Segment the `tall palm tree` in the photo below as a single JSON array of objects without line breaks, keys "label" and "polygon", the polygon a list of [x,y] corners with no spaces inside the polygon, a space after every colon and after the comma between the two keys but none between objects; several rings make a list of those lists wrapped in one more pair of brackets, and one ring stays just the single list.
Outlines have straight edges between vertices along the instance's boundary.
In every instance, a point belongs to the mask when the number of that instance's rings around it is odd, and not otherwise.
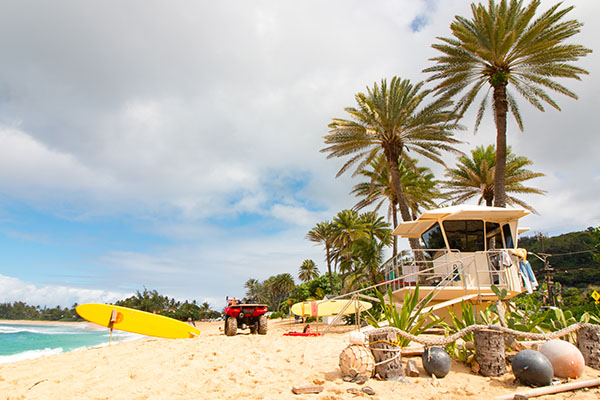
[{"label": "tall palm tree", "polygon": [[331,253],[334,246],[334,236],[335,232],[333,223],[329,221],[317,223],[317,225],[307,233],[306,238],[311,241],[317,243],[322,244],[325,248],[326,253],[325,257],[327,265],[329,277],[330,285],[332,291],[334,290],[331,265],[332,257]]},{"label": "tall palm tree", "polygon": [[351,264],[349,259],[352,243],[362,237],[366,236],[364,220],[362,220],[357,212],[352,210],[342,210],[333,218],[334,234],[333,243],[335,246],[332,256],[337,264],[340,268],[340,272],[347,272]]},{"label": "tall palm tree", "polygon": [[319,273],[318,269],[314,261],[310,259],[304,260],[299,269],[299,273],[298,275],[299,279],[303,282],[307,282],[318,277]]},{"label": "tall palm tree", "polygon": [[[441,97],[428,104],[423,103],[431,91],[422,89],[423,81],[414,85],[408,80],[393,77],[389,85],[385,79],[371,88],[367,88],[367,93],[358,93],[355,97],[358,108],[349,107],[344,110],[351,116],[352,120],[334,119],[329,126],[330,130],[324,139],[327,146],[320,151],[329,153],[327,158],[351,156],[340,169],[337,176],[341,175],[351,167],[356,166],[355,175],[382,153],[386,159],[391,177],[391,183],[397,199],[403,221],[412,220],[399,172],[399,160],[407,158],[405,150],[410,150],[443,164],[440,156],[442,150],[457,151],[451,146],[459,142],[451,136],[458,126],[447,124],[452,114],[446,110],[451,104],[450,100]],[[413,239],[410,247],[419,248],[418,241]]]},{"label": "tall palm tree", "polygon": [[476,132],[491,97],[496,127],[496,168],[495,172],[494,205],[504,207],[506,203],[505,189],[506,181],[506,118],[508,113],[512,113],[520,129],[523,130],[523,123],[516,99],[509,89],[513,89],[540,111],[544,111],[543,101],[558,110],[559,106],[548,96],[547,89],[577,99],[576,95],[552,78],[573,78],[578,80],[586,71],[570,63],[588,54],[592,51],[580,45],[563,43],[579,32],[582,24],[576,20],[562,19],[573,7],[560,10],[561,2],[535,17],[542,0],[534,0],[525,5],[522,0],[489,0],[488,5],[471,4],[472,19],[457,16],[450,26],[454,38],[437,38],[444,43],[431,45],[444,54],[430,59],[438,64],[423,71],[435,73],[428,80],[441,80],[434,89],[444,97],[450,98],[463,93],[457,103],[455,111],[461,116],[476,100],[479,94],[483,94],[475,124]]},{"label": "tall palm tree", "polygon": [[[351,194],[362,198],[353,208],[359,210],[377,202],[374,211],[378,210],[387,199],[388,205],[388,221],[391,216],[393,228],[398,225],[397,208],[397,201],[389,179],[389,174],[384,156],[380,154],[369,164],[369,168],[365,168],[358,173],[369,180],[355,184]],[[435,200],[446,197],[438,190],[438,182],[429,168],[425,167],[418,167],[417,159],[410,159],[410,165],[404,160],[399,161],[399,169],[402,186],[405,191],[408,205],[413,217],[419,214],[420,209],[429,209],[437,206]],[[394,235],[392,256],[397,255],[397,237]]]},{"label": "tall palm tree", "polygon": [[[463,203],[479,195],[478,205],[484,202],[488,206],[493,206],[496,164],[496,154],[494,144],[486,147],[480,145],[471,151],[471,157],[465,156],[459,157],[456,168],[447,169],[446,174],[448,181],[443,182],[445,187],[452,190],[446,194],[453,203]],[[522,182],[545,175],[541,173],[536,173],[524,168],[533,163],[528,158],[512,154],[508,146],[506,165],[506,202],[510,205],[519,205],[532,211],[536,212],[530,205],[508,193],[546,194],[545,190],[524,186]]]}]

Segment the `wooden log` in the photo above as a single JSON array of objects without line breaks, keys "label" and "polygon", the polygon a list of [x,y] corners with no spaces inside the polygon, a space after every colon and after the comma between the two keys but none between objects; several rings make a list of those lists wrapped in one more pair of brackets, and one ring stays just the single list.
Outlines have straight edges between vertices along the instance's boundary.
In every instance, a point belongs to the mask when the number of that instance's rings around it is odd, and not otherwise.
[{"label": "wooden log", "polygon": [[500,331],[489,329],[484,329],[473,332],[476,352],[476,360],[479,366],[479,373],[484,376],[500,376],[506,373],[505,351],[504,342],[504,334]]},{"label": "wooden log", "polygon": [[422,345],[418,345],[420,346],[414,346],[406,347],[401,349],[402,355],[403,357],[414,356],[421,356],[424,352],[425,347]]},{"label": "wooden log", "polygon": [[584,358],[585,364],[595,369],[600,369],[600,325],[591,326],[585,325],[578,330],[578,347]]},{"label": "wooden log", "polygon": [[[402,366],[401,348],[391,343],[397,341],[397,334],[392,330],[387,330],[383,329],[375,330],[369,332],[369,346],[373,354],[376,364],[383,361],[387,361],[381,364],[376,366],[376,372],[382,379],[391,380],[395,380],[404,376],[404,372]],[[392,361],[388,361],[387,360],[393,359]]]},{"label": "wooden log", "polygon": [[324,387],[319,385],[304,385],[302,386],[296,386],[292,388],[292,392],[295,394],[317,394],[323,391]]},{"label": "wooden log", "polygon": [[521,392],[497,396],[495,400],[511,400],[521,398],[528,398],[563,392],[568,391],[597,386],[600,386],[600,378],[596,378],[596,379],[574,382],[551,386],[548,386]]}]

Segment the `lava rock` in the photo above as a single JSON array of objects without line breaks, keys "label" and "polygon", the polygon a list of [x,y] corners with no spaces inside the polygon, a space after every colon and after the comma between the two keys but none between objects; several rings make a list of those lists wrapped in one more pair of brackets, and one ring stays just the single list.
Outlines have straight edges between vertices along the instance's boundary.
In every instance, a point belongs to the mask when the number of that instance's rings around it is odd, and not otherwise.
[{"label": "lava rock", "polygon": [[429,347],[431,348],[426,348],[422,356],[422,360],[423,366],[426,372],[430,375],[434,375],[438,378],[442,378],[446,376],[450,370],[451,366],[451,360],[447,352],[443,348],[437,347]]},{"label": "lava rock", "polygon": [[512,359],[512,369],[515,376],[521,383],[530,386],[546,386],[551,383],[554,373],[552,365],[546,356],[540,352],[532,350],[522,350]]}]

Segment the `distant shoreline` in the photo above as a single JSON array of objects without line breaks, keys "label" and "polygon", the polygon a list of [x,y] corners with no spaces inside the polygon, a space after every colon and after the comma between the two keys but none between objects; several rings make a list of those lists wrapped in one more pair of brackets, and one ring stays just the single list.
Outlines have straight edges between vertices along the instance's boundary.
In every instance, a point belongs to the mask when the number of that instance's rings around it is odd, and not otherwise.
[{"label": "distant shoreline", "polygon": [[85,321],[59,321],[37,320],[14,320],[0,319],[0,324],[26,325],[41,325],[45,326],[52,325],[71,325],[69,326],[78,325],[92,325]]}]

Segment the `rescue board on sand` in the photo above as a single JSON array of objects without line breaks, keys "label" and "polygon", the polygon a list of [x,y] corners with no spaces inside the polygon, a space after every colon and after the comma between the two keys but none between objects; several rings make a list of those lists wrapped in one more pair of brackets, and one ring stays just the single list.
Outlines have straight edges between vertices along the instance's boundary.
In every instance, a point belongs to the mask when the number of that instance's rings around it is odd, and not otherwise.
[{"label": "rescue board on sand", "polygon": [[296,315],[305,317],[316,316],[334,316],[340,314],[343,310],[343,315],[353,314],[359,311],[364,311],[369,310],[372,306],[372,304],[367,302],[354,300],[322,300],[318,301],[307,301],[294,304],[291,308],[292,313]]},{"label": "rescue board on sand", "polygon": [[199,330],[191,325],[171,318],[125,307],[106,304],[87,303],[77,306],[76,310],[79,315],[86,320],[111,329],[115,329],[143,335],[165,338],[179,339],[186,338],[193,338],[200,334]]}]

